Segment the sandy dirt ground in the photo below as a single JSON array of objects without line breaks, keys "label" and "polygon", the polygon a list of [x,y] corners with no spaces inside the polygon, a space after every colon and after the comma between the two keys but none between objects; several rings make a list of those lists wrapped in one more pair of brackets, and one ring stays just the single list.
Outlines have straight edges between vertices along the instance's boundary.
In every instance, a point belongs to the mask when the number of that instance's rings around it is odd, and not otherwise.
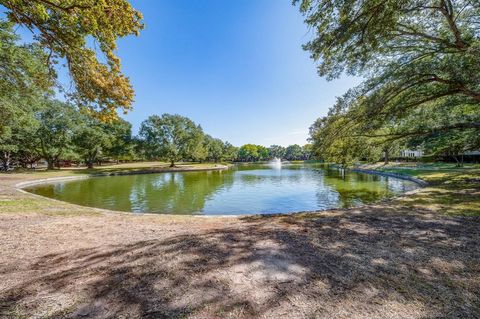
[{"label": "sandy dirt ground", "polygon": [[418,207],[399,200],[356,209],[271,217],[215,218],[159,216],[139,216],[102,212],[36,197],[15,190],[14,184],[29,178],[22,175],[5,175],[0,177],[0,239],[0,318],[480,318],[480,219],[476,217],[453,217],[438,213],[435,207]]}]

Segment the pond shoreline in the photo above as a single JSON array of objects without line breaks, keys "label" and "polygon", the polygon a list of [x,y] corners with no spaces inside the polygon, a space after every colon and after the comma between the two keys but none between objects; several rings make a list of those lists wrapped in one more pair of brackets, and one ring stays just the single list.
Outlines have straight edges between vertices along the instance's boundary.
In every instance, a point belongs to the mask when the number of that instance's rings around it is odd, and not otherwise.
[{"label": "pond shoreline", "polygon": [[[177,172],[192,172],[228,170],[231,166],[229,165],[215,165],[215,167],[176,167],[174,168],[166,167],[158,169],[147,169],[129,170],[106,172],[89,173],[76,176],[61,176],[23,181],[15,184],[14,187],[17,191],[28,195],[53,201],[88,208],[104,212],[126,214],[135,213],[130,211],[97,207],[74,203],[34,193],[26,189],[30,187],[45,184],[49,184],[66,181],[81,180],[97,177],[120,176],[132,175],[155,174]],[[310,213],[317,213],[331,210],[335,210],[347,211],[352,209],[364,207],[392,200],[392,198],[397,198],[407,196],[411,193],[417,190],[404,192],[393,197],[383,199],[373,203],[366,203],[348,208],[339,208],[331,207],[307,210],[294,210],[286,212],[277,212],[267,213],[259,211],[254,211],[244,214],[194,214],[188,216],[195,217],[206,217],[210,218],[221,217],[227,217],[236,218],[244,216],[268,216],[291,215]],[[382,175],[413,182],[424,187],[427,183],[421,180],[402,175],[397,175],[385,173],[373,170],[359,169],[352,169],[348,171],[372,175]],[[169,213],[161,214],[149,212],[142,212],[138,215],[157,215],[175,216],[176,214]]]},{"label": "pond shoreline", "polygon": [[429,183],[424,180],[417,178],[409,176],[403,174],[386,172],[376,170],[357,168],[352,168],[354,169],[350,169],[350,171],[355,172],[382,176],[387,177],[391,177],[399,179],[413,182],[423,187],[425,187],[429,185]]},{"label": "pond shoreline", "polygon": [[121,171],[106,172],[86,174],[81,175],[77,176],[63,176],[40,179],[37,179],[20,182],[14,185],[15,188],[24,191],[23,189],[26,187],[48,183],[60,181],[85,179],[95,177],[118,176],[136,175],[161,173],[182,172],[214,171],[226,170],[229,169],[229,165],[217,165],[219,166],[211,167],[201,168],[189,167],[185,168],[181,167],[172,168],[150,169],[129,170]]}]

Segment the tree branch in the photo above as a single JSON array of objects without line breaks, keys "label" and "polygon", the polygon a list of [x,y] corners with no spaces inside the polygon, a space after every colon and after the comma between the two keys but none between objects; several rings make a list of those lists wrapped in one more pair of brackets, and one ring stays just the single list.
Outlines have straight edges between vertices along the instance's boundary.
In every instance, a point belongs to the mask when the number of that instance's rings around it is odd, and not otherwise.
[{"label": "tree branch", "polygon": [[45,5],[50,6],[63,11],[67,12],[67,13],[74,9],[89,9],[93,7],[84,5],[73,4],[67,7],[63,7],[51,1],[47,0],[34,0],[34,1],[42,3]]},{"label": "tree branch", "polygon": [[463,39],[462,39],[460,30],[458,28],[454,19],[453,5],[451,1],[452,0],[441,0],[441,7],[440,11],[444,15],[451,30],[455,38],[455,43],[457,47],[461,49],[466,49],[467,45]]},{"label": "tree branch", "polygon": [[464,123],[459,123],[451,125],[429,129],[430,130],[419,130],[407,132],[397,133],[375,134],[356,134],[351,136],[356,137],[379,138],[388,137],[387,141],[392,140],[415,136],[420,136],[429,135],[437,133],[447,132],[452,130],[463,129],[475,129],[480,130],[480,122],[468,122]]}]

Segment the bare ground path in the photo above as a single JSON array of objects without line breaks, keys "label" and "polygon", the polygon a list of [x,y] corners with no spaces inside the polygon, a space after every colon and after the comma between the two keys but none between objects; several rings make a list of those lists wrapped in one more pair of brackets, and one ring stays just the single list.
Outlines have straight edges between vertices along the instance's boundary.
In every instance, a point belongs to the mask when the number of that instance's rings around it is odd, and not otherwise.
[{"label": "bare ground path", "polygon": [[[30,196],[15,190],[12,185],[28,178],[22,175],[1,175],[0,183],[0,317],[5,318],[480,318],[480,218],[473,216],[447,216],[444,210],[459,211],[466,202],[476,210],[480,194],[477,180],[460,189],[455,186],[427,188],[407,198],[353,210],[271,217],[211,218],[160,216],[137,216],[96,212],[89,209]],[[445,201],[445,196],[453,196],[453,201]],[[432,202],[431,197],[441,201]]]}]

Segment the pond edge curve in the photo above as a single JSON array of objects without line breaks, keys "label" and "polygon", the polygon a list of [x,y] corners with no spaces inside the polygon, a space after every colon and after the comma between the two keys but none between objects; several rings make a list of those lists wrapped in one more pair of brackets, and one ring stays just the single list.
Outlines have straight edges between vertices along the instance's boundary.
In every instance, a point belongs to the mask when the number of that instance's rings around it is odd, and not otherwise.
[{"label": "pond edge curve", "polygon": [[429,185],[429,183],[424,180],[406,175],[397,173],[385,172],[377,170],[370,170],[366,169],[354,168],[355,169],[350,169],[350,171],[369,174],[395,178],[399,179],[413,182],[423,187],[425,187]]},{"label": "pond edge curve", "polygon": [[[40,195],[26,191],[24,188],[31,186],[45,184],[59,181],[78,180],[96,177],[148,174],[178,172],[211,171],[227,170],[231,167],[228,165],[222,165],[218,167],[206,168],[173,169],[155,170],[145,170],[118,172],[87,174],[79,176],[64,176],[40,179],[36,179],[22,182],[15,184],[14,188],[18,191],[32,196],[57,202],[66,203],[84,208],[89,208],[101,212],[119,214],[133,214],[131,212],[112,210],[88,206],[84,206]],[[429,185],[429,183],[421,179],[401,174],[390,173],[381,171],[356,168],[350,169],[350,171],[360,173],[390,177],[413,182],[421,186],[419,188],[388,199],[388,201],[393,199],[410,195],[416,192],[420,189]],[[242,218],[255,216],[270,217],[285,215],[289,215],[311,213],[321,213],[332,209],[325,210],[301,211],[295,211],[278,214],[263,214],[261,213],[249,215],[190,215],[190,217],[213,218],[217,217],[224,218]],[[338,208],[332,210],[338,210],[342,211],[356,209],[369,206],[377,203],[369,203],[371,204],[360,205],[356,207],[346,208]],[[153,213],[140,213],[139,215],[151,215],[158,216],[159,214]],[[169,214],[160,214],[162,215],[171,215]]]}]

